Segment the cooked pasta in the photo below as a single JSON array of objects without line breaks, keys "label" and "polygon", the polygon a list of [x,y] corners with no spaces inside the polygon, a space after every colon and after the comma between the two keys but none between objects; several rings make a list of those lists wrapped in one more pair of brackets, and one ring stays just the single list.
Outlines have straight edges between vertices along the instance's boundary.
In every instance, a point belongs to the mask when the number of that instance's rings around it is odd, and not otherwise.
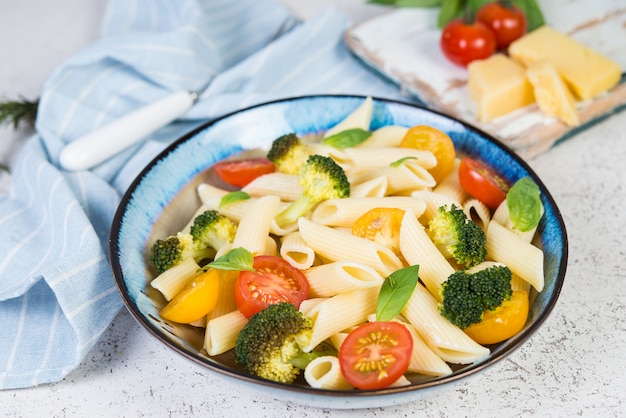
[{"label": "cooked pasta", "polygon": [[343,260],[312,267],[304,271],[310,286],[310,297],[330,297],[342,293],[366,287],[381,287],[384,278],[372,268],[357,262]]},{"label": "cooked pasta", "polygon": [[399,147],[408,130],[409,129],[403,126],[393,125],[388,125],[374,130],[369,138],[357,146],[360,148],[369,148],[392,147]]},{"label": "cooked pasta", "polygon": [[219,355],[235,347],[236,343],[237,337],[247,322],[247,320],[239,310],[234,311],[212,319],[208,321],[205,332],[204,347],[208,354],[211,356]]},{"label": "cooked pasta", "polygon": [[298,220],[299,229],[305,242],[320,256],[332,261],[350,260],[364,264],[373,268],[385,277],[395,271],[403,267],[403,263],[392,250],[378,243],[325,226],[317,224],[306,218],[303,217]]},{"label": "cooked pasta", "polygon": [[321,356],[311,361],[306,367],[304,373],[304,377],[306,381],[311,387],[319,389],[344,390],[353,388],[351,384],[342,376],[338,358],[335,356]]},{"label": "cooked pasta", "polygon": [[302,270],[307,269],[313,265],[315,261],[315,252],[304,240],[299,231],[295,231],[282,237],[280,248],[280,255],[292,265]]},{"label": "cooked pasta", "polygon": [[512,272],[528,282],[539,292],[543,289],[544,283],[543,258],[543,251],[520,237],[510,230],[496,222],[490,222],[489,226],[486,232],[486,239],[487,255],[490,259],[501,262],[509,267]]},{"label": "cooked pasta", "polygon": [[297,175],[288,174],[277,172],[261,175],[241,189],[252,196],[278,195],[283,201],[295,201],[302,193],[303,189],[299,184]]},{"label": "cooked pasta", "polygon": [[397,208],[405,210],[410,207],[418,217],[424,212],[426,205],[424,201],[418,197],[404,196],[389,196],[380,198],[360,198],[338,199],[329,199],[319,204],[311,214],[311,220],[322,225],[344,227],[351,227],[357,219],[370,210],[376,208]]},{"label": "cooked pasta", "polygon": [[150,283],[151,286],[156,289],[169,301],[188,283],[194,278],[200,274],[200,267],[193,258],[187,258],[178,264],[163,272],[153,279]]},{"label": "cooked pasta", "polygon": [[246,214],[241,218],[232,247],[235,248],[242,247],[254,254],[267,254],[273,252],[267,248],[268,238],[273,220],[278,212],[280,200],[278,196],[270,195],[258,199]]}]

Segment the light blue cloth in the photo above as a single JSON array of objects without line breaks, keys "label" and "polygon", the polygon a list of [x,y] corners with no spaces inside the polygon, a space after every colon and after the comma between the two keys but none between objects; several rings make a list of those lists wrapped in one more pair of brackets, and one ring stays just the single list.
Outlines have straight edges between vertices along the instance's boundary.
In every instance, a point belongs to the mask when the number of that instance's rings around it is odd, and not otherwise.
[{"label": "light blue cloth", "polygon": [[[246,106],[278,98],[317,93],[341,93],[369,95],[406,100],[394,85],[373,73],[352,56],[343,44],[343,33],[350,23],[332,8],[307,22],[298,22],[284,8],[268,0],[110,0],[104,20],[102,38],[63,64],[50,78],[43,89],[36,127],[38,134],[26,142],[14,169],[11,195],[0,199],[0,389],[27,387],[60,380],[78,366],[123,306],[108,263],[108,239],[111,221],[122,194],[142,168],[167,145],[202,122]],[[159,130],[145,141],[89,171],[69,172],[59,169],[58,156],[64,144],[124,114],[180,89],[205,92],[185,117]]]}]

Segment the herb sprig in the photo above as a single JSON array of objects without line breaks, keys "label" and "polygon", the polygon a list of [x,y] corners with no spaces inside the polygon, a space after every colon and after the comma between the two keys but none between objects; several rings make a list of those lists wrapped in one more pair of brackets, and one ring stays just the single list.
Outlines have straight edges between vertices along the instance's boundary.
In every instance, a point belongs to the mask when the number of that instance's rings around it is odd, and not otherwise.
[{"label": "herb sprig", "polygon": [[[441,29],[452,20],[464,16],[467,12],[473,17],[480,8],[487,3],[493,2],[495,0],[368,0],[367,3],[399,7],[440,8],[437,25]],[[524,13],[526,17],[528,25],[528,31],[531,31],[545,24],[544,16],[536,0],[508,0],[506,2],[519,7]]]}]

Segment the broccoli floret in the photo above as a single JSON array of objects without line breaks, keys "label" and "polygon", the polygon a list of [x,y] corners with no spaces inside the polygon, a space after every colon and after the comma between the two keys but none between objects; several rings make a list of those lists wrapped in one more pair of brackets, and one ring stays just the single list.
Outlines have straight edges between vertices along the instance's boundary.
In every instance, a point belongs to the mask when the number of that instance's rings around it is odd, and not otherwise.
[{"label": "broccoli floret", "polygon": [[215,210],[210,209],[203,212],[195,218],[190,230],[191,235],[193,239],[194,246],[198,249],[209,247],[218,250],[224,246],[233,242],[236,234],[238,225],[225,215]]},{"label": "broccoli floret", "polygon": [[302,166],[299,172],[299,183],[303,189],[303,194],[275,218],[276,223],[280,226],[287,225],[296,221],[299,217],[304,215],[318,203],[331,198],[345,198],[350,196],[350,184],[344,171],[332,158],[325,156],[313,154],[309,157],[304,166]]},{"label": "broccoli floret", "polygon": [[164,239],[158,239],[151,247],[151,253],[150,258],[156,269],[159,274],[175,266],[185,259],[190,258],[199,261],[212,255],[215,252],[209,248],[199,248],[194,245],[191,234],[183,233],[178,233],[177,235],[171,236]]},{"label": "broccoli floret", "polygon": [[302,356],[306,356],[301,347],[305,346],[309,343],[312,332],[312,326],[311,319],[305,316],[292,304],[285,302],[281,302],[269,306],[251,317],[238,336],[235,349],[235,359],[247,372],[260,377],[278,382],[291,383],[297,378],[303,365],[298,362]]},{"label": "broccoli floret", "polygon": [[440,314],[463,330],[472,324],[481,322],[485,311],[491,311],[502,305],[503,301],[510,299],[512,294],[511,281],[512,274],[509,268],[503,265],[496,264],[485,266],[478,266],[469,270],[460,270],[450,275],[441,287],[441,301],[439,305]]},{"label": "broccoli floret", "polygon": [[291,133],[282,136],[274,140],[266,157],[275,164],[277,171],[288,174],[298,174],[299,170],[305,163],[311,153],[308,148],[295,133]]},{"label": "broccoli floret", "polygon": [[485,260],[487,254],[486,245],[486,237],[483,229],[470,219],[466,215],[462,209],[453,204],[449,208],[445,206],[441,206],[434,217],[429,221],[427,231],[429,236],[442,253],[448,258],[452,258],[460,265],[466,268],[474,266],[479,264]]}]

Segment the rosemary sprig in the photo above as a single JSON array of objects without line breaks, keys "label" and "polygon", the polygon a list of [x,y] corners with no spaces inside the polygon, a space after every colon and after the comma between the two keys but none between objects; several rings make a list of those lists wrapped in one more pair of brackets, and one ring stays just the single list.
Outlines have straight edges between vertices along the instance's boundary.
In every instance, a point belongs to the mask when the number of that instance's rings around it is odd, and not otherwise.
[{"label": "rosemary sprig", "polygon": [[31,127],[34,127],[36,117],[39,103],[39,99],[35,99],[34,101],[30,101],[20,96],[20,100],[10,100],[0,103],[0,124],[7,122],[13,124],[14,129],[17,129],[20,123],[23,122],[27,124]]}]

